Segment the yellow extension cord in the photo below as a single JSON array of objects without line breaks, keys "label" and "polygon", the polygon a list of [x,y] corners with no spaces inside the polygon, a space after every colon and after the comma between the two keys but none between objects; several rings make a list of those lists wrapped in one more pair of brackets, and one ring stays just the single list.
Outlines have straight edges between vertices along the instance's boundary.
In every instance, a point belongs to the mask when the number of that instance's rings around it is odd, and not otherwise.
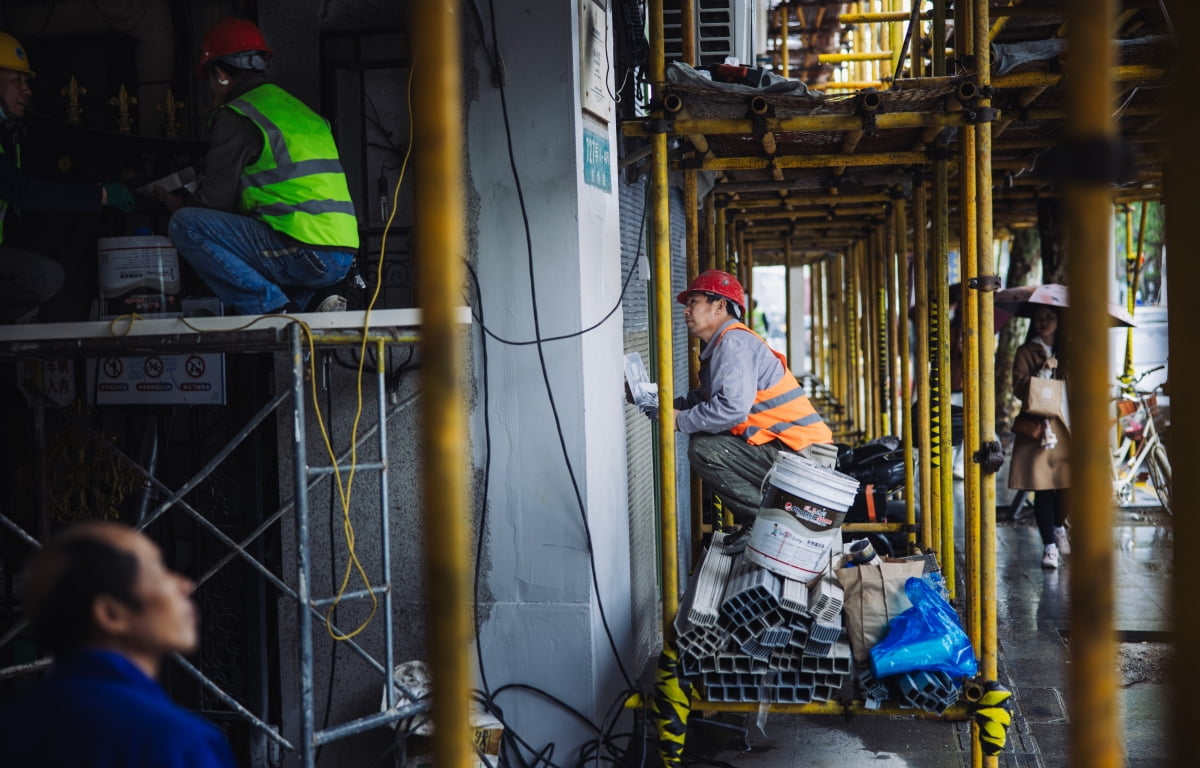
[{"label": "yellow extension cord", "polygon": [[[318,396],[315,348],[312,330],[303,320],[286,314],[265,315],[228,331],[240,331],[252,327],[264,317],[285,317],[299,324],[304,334],[309,353],[312,400],[322,439],[331,461],[342,510],[343,530],[346,539],[348,558],[338,591],[325,616],[326,630],[332,638],[339,641],[351,639],[367,628],[377,613],[378,601],[367,575],[356,553],[356,537],[350,514],[353,484],[357,463],[357,433],[363,409],[363,376],[371,314],[381,290],[383,265],[386,252],[387,237],[397,212],[399,191],[404,179],[411,151],[413,127],[411,93],[414,67],[409,73],[407,96],[410,141],[406,149],[393,195],[391,210],[384,228],[377,265],[375,290],[364,313],[358,368],[356,374],[356,409],[350,436],[351,457],[347,479],[343,481],[327,426],[324,420]],[[357,571],[371,602],[371,609],[368,615],[353,631],[343,634],[334,629],[331,619],[346,591],[353,571]],[[112,336],[126,336],[132,328],[135,321],[143,319],[138,313],[131,313],[119,316],[110,321],[109,329]],[[180,321],[193,330],[202,333],[206,332],[189,323],[181,316]],[[118,323],[123,320],[128,324],[118,332]],[[385,569],[390,568],[390,563],[383,563]]]}]

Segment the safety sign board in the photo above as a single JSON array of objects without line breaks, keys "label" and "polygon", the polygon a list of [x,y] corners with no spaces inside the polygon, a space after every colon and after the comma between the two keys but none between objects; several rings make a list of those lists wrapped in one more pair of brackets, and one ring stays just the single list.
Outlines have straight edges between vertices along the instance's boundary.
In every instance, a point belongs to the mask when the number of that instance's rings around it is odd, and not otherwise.
[{"label": "safety sign board", "polygon": [[92,389],[97,404],[221,405],[225,403],[224,357],[220,352],[164,355],[150,354],[134,357],[109,357],[96,360],[89,374],[93,380]]}]

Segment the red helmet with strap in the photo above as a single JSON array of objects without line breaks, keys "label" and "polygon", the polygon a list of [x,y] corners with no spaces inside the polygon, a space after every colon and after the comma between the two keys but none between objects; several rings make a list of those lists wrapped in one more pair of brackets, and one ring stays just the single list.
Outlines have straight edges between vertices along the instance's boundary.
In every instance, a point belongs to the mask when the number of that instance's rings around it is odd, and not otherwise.
[{"label": "red helmet with strap", "polygon": [[730,273],[716,269],[705,271],[692,280],[688,288],[677,295],[677,301],[681,304],[687,304],[688,296],[696,291],[711,294],[725,298],[735,303],[739,309],[739,317],[744,316],[746,304],[744,289],[738,280]]},{"label": "red helmet with strap", "polygon": [[270,59],[272,52],[261,32],[255,24],[247,19],[229,17],[218,20],[210,27],[203,39],[200,61],[196,68],[197,76],[203,78],[205,68],[211,63],[225,56],[238,53],[254,51],[262,52],[266,58]]}]

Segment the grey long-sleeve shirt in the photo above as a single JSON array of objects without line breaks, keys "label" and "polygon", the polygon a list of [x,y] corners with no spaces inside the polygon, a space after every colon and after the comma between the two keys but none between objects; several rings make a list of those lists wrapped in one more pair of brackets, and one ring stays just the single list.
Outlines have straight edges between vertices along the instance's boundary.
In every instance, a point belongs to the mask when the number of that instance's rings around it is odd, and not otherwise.
[{"label": "grey long-sleeve shirt", "polygon": [[676,422],[680,432],[717,434],[728,431],[746,419],[759,391],[775,385],[784,374],[784,367],[765,342],[754,334],[740,329],[731,330],[721,336],[727,327],[737,321],[732,319],[721,326],[700,354],[700,387],[686,395],[686,408],[681,409]]}]

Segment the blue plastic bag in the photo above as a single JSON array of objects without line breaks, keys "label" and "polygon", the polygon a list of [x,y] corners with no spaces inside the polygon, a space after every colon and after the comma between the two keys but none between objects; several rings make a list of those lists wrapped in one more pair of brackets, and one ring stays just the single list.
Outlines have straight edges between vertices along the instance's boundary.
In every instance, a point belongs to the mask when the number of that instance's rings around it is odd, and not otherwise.
[{"label": "blue plastic bag", "polygon": [[926,580],[913,577],[905,582],[905,591],[913,605],[890,622],[887,635],[870,650],[872,668],[877,679],[912,671],[923,670],[944,672],[954,677],[975,675],[979,666],[970,642],[954,610]]}]

